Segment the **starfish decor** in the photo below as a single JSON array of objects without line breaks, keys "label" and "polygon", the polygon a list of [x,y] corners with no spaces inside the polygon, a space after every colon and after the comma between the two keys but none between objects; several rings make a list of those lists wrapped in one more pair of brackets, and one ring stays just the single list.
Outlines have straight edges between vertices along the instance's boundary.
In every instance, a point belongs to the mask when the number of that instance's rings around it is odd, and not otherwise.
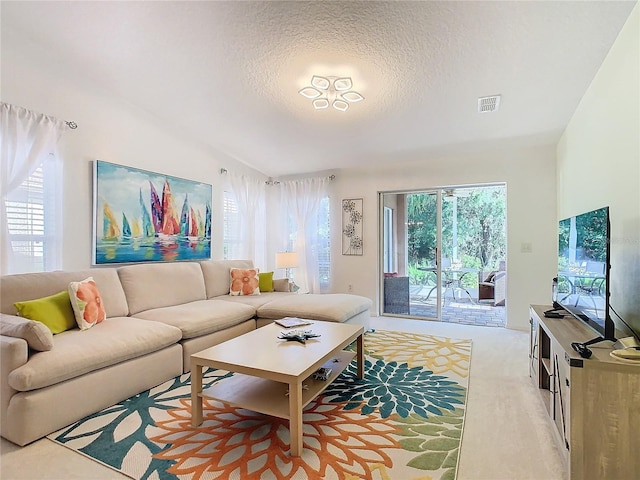
[{"label": "starfish decor", "polygon": [[320,337],[320,334],[315,334],[310,330],[292,330],[290,331],[284,331],[280,333],[279,339],[290,341],[296,341],[305,344],[307,339],[312,338]]}]

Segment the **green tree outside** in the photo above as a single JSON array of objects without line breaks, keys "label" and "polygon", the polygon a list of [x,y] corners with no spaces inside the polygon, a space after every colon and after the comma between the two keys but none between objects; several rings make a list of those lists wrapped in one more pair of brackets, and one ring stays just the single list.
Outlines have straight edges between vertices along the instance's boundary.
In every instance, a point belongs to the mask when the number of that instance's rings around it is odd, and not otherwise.
[{"label": "green tree outside", "polygon": [[[454,200],[443,201],[442,236],[442,257],[460,261],[462,267],[486,270],[496,270],[500,261],[506,259],[506,195],[504,186],[468,188],[469,196],[457,196]],[[437,226],[436,222],[437,208],[437,199],[435,194],[417,193],[407,195],[408,245],[409,271],[414,283],[424,283],[424,278],[417,278],[421,272],[415,267],[427,265],[433,265],[436,253]],[[457,211],[456,219],[457,231],[457,259],[454,259],[454,211]],[[467,274],[470,286],[474,286],[478,281]]]}]

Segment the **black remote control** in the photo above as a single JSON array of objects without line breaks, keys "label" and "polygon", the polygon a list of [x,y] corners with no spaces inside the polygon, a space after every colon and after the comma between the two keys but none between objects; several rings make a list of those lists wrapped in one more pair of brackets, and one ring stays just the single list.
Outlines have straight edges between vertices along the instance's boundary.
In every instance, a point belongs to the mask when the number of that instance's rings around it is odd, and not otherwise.
[{"label": "black remote control", "polygon": [[582,343],[576,342],[572,342],[571,345],[574,350],[579,353],[580,357],[588,359],[592,356],[592,352],[587,346]]}]

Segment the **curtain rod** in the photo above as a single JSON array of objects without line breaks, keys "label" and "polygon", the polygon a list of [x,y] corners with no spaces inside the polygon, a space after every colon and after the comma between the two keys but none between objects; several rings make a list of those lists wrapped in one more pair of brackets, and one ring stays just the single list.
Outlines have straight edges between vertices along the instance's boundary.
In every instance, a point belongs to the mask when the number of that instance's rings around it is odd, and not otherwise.
[{"label": "curtain rod", "polygon": [[[280,181],[276,180],[275,180],[271,177],[269,177],[269,179],[265,181],[265,184],[270,185],[275,185],[280,184]],[[335,180],[336,176],[334,174],[330,174],[327,178],[331,181]],[[220,170],[220,174],[227,174],[228,170],[225,168],[221,168]]]},{"label": "curtain rod", "polygon": [[[36,112],[20,106],[4,102],[0,102],[1,105],[6,107],[10,109],[13,108],[21,109],[33,115],[38,115],[46,117],[56,119],[54,120],[59,121],[59,119],[55,117],[49,115],[45,115],[39,112]],[[70,129],[77,129],[78,127],[77,123],[73,121],[63,121]]]}]

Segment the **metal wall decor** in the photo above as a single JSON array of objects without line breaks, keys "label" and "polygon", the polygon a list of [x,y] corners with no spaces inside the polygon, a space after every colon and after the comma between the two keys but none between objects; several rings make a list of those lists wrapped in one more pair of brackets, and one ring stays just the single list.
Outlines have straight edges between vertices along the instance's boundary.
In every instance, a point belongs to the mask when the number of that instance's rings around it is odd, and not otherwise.
[{"label": "metal wall decor", "polygon": [[342,202],[342,255],[363,255],[363,198],[356,199],[344,199]]}]

